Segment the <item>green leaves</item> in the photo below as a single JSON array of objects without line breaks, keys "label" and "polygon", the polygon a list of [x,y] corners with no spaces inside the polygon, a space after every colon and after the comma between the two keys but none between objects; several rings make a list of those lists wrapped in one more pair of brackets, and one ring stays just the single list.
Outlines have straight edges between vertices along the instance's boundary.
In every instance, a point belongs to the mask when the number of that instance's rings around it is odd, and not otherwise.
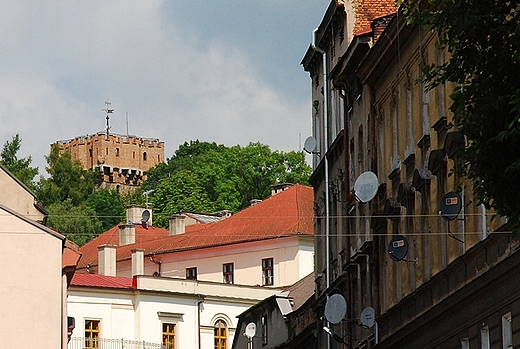
[{"label": "green leaves", "polygon": [[301,183],[306,184],[312,170],[305,162],[304,154],[293,152],[286,153],[280,152],[272,152],[268,146],[257,143],[252,143],[245,147],[238,146],[228,147],[214,143],[191,141],[180,146],[174,155],[168,160],[167,164],[162,164],[149,171],[147,180],[143,185],[143,190],[155,189],[150,198],[154,211],[154,225],[167,226],[169,216],[178,214],[183,211],[202,212],[208,213],[223,210],[237,211],[249,205],[251,199],[264,199],[270,195],[272,185],[283,183]]},{"label": "green leaves", "polygon": [[29,189],[34,190],[35,188],[34,178],[38,173],[38,168],[31,167],[32,158],[30,157],[19,159],[17,155],[21,145],[21,139],[17,133],[12,139],[12,141],[6,141],[0,154],[0,163],[19,180],[26,185]]},{"label": "green leaves", "polygon": [[459,172],[473,181],[474,192],[479,202],[488,202],[500,215],[508,217],[512,224],[520,222],[520,107],[520,53],[520,13],[517,2],[496,0],[437,0],[419,1],[404,1],[403,5],[410,22],[422,25],[437,32],[441,42],[451,55],[449,61],[441,67],[431,65],[423,70],[423,78],[433,86],[440,81],[454,83],[457,87],[451,96],[453,103],[451,108],[459,131],[468,139],[468,145],[464,152]]}]

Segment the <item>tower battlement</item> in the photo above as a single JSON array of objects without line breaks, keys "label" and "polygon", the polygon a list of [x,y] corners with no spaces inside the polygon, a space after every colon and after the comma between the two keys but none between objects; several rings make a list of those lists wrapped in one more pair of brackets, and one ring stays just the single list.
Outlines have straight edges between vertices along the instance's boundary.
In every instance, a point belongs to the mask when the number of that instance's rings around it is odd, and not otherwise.
[{"label": "tower battlement", "polygon": [[104,132],[99,132],[95,134],[79,136],[72,139],[57,141],[61,153],[69,149],[73,160],[78,160],[85,169],[99,171],[99,187],[118,188],[124,191],[130,191],[135,187],[141,184],[146,177],[146,172],[151,168],[164,161],[164,142],[154,138],[146,138],[130,135],[108,134]]}]

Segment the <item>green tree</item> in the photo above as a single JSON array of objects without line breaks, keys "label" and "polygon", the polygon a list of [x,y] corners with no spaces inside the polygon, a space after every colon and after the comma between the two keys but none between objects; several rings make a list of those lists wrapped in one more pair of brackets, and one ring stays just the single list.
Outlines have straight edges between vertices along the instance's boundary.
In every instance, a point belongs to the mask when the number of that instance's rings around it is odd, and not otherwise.
[{"label": "green tree", "polygon": [[84,169],[79,161],[75,161],[71,158],[71,154],[68,150],[60,154],[59,145],[55,144],[51,147],[51,152],[46,158],[48,165],[46,169],[50,176],[49,178],[40,178],[38,183],[36,192],[39,200],[45,207],[57,202],[70,201],[72,205],[77,206],[81,205],[87,199],[94,189],[94,173]]},{"label": "green tree", "polygon": [[156,167],[148,172],[148,179],[143,185],[143,190],[155,189],[150,199],[154,209],[154,224],[166,226],[168,216],[178,214],[182,211],[211,212],[225,209],[237,211],[249,205],[251,199],[264,199],[270,195],[272,185],[289,182],[306,184],[311,173],[311,168],[306,164],[303,153],[291,152],[287,153],[272,151],[268,146],[257,143],[252,143],[245,147],[238,146],[228,147],[214,143],[192,141],[183,144],[167,162]]},{"label": "green tree", "polygon": [[166,227],[170,216],[178,214],[183,211],[210,212],[215,210],[215,206],[208,197],[201,180],[192,172],[188,170],[181,170],[168,177],[162,179],[153,194],[154,221],[154,225]]},{"label": "green tree", "polygon": [[49,213],[47,223],[48,226],[55,229],[66,236],[70,240],[81,246],[91,240],[103,231],[103,226],[93,209],[85,205],[81,205],[77,206],[72,204],[71,200],[64,200],[66,201],[52,203],[46,208]]},{"label": "green tree", "polygon": [[23,158],[19,159],[17,155],[21,147],[21,139],[17,133],[10,141],[6,141],[0,154],[0,163],[18,179],[30,189],[34,191],[36,187],[34,181],[35,176],[38,174],[38,168],[31,167],[32,157]]},{"label": "green tree", "polygon": [[120,223],[125,221],[125,206],[123,205],[123,201],[118,191],[104,188],[104,189],[97,190],[91,193],[85,203],[87,207],[91,208],[96,214],[100,222],[101,222],[103,231],[107,230]]},{"label": "green tree", "polygon": [[458,131],[466,137],[467,141],[458,170],[472,180],[475,194],[478,200],[493,207],[498,214],[508,217],[510,223],[518,225],[520,221],[520,78],[520,8],[517,1],[493,0],[430,0],[426,1],[408,0],[403,5],[410,22],[421,25],[438,33],[441,42],[450,54],[450,59],[443,65],[430,64],[423,69],[424,79],[432,88],[446,82],[454,82],[456,87],[451,97],[453,101],[452,109]]}]

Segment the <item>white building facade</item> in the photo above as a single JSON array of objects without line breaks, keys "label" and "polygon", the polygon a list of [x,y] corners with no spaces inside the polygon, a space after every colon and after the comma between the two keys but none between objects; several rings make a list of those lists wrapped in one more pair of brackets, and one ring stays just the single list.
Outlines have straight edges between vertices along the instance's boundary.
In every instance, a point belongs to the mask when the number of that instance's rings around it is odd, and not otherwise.
[{"label": "white building facade", "polygon": [[266,288],[151,276],[137,276],[133,278],[103,276],[94,274],[77,274],[69,288],[68,305],[68,315],[74,317],[76,322],[76,329],[69,344],[69,349],[84,348],[150,348],[181,348],[192,349],[216,347],[217,343],[219,348],[230,348],[238,321],[237,316],[261,300],[281,291],[279,288]]}]

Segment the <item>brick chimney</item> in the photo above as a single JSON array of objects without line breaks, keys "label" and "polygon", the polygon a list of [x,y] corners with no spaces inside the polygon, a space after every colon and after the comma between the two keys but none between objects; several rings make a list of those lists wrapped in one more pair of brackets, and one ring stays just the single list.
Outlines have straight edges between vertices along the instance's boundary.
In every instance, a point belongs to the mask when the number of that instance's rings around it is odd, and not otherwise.
[{"label": "brick chimney", "polygon": [[131,251],[132,255],[131,259],[132,265],[132,276],[143,275],[144,275],[144,249],[132,249]]},{"label": "brick chimney", "polygon": [[105,244],[98,246],[98,273],[102,275],[111,276],[116,276],[116,246],[114,245]]},{"label": "brick chimney", "polygon": [[169,219],[169,235],[171,236],[175,235],[184,234],[185,232],[185,219],[186,217],[182,215],[177,215],[175,216],[171,216]]},{"label": "brick chimney", "polygon": [[132,224],[122,224],[120,225],[119,226],[119,246],[122,246],[135,243],[135,226]]}]

